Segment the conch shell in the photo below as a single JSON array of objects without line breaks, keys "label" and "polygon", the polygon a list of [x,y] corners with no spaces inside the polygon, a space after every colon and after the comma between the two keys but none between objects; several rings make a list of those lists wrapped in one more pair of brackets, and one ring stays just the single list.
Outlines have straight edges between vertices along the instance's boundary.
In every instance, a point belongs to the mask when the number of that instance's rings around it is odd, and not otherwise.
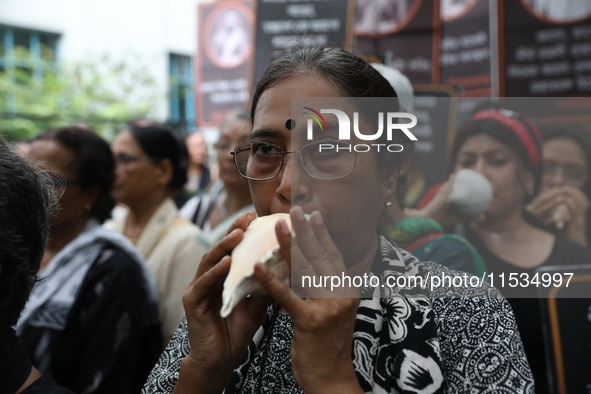
[{"label": "conch shell", "polygon": [[493,191],[490,182],[482,175],[474,170],[466,169],[461,169],[456,174],[451,193],[448,198],[461,213],[470,216],[478,215],[485,212],[493,201]]},{"label": "conch shell", "polygon": [[275,233],[275,223],[283,218],[291,230],[290,218],[288,214],[274,214],[254,219],[246,230],[242,241],[236,246],[231,255],[232,261],[229,273],[224,283],[222,298],[223,304],[219,315],[224,318],[229,316],[234,307],[247,295],[265,295],[265,292],[253,275],[254,271],[254,265],[258,262],[262,262],[281,280],[285,283],[289,283],[290,275],[287,265],[279,253],[279,245]]}]

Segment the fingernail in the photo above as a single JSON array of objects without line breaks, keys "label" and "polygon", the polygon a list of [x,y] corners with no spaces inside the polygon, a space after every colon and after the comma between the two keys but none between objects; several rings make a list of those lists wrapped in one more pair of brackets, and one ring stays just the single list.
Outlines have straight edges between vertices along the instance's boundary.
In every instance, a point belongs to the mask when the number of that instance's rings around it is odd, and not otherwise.
[{"label": "fingernail", "polygon": [[323,225],[323,221],[322,216],[319,211],[314,211],[311,215],[310,220],[314,226],[321,226]]},{"label": "fingernail", "polygon": [[239,231],[238,229],[234,229],[230,234],[230,237],[236,237],[238,235]]},{"label": "fingernail", "polygon": [[268,270],[267,266],[263,263],[257,263],[256,266],[258,270],[259,270],[261,274],[266,274]]},{"label": "fingernail", "polygon": [[280,219],[280,225],[279,223],[280,228],[280,232],[284,235],[289,235],[290,233],[286,221],[282,219],[281,221]]},{"label": "fingernail", "polygon": [[301,207],[297,206],[293,208],[293,211],[297,220],[300,221],[304,221],[305,219],[303,211]]}]

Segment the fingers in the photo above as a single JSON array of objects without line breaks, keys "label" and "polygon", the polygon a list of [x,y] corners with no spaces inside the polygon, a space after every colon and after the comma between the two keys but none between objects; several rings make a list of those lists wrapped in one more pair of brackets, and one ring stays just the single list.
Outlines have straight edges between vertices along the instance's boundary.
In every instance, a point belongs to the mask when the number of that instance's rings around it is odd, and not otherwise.
[{"label": "fingers", "polygon": [[552,217],[553,213],[560,204],[566,203],[566,196],[562,192],[554,193],[548,195],[541,199],[532,207],[528,207],[528,211],[536,215],[543,217]]},{"label": "fingers", "polygon": [[195,281],[202,275],[209,270],[215,265],[225,256],[229,255],[231,252],[238,244],[242,240],[244,232],[242,229],[236,228],[206,252],[201,261],[193,281]]},{"label": "fingers", "polygon": [[232,224],[229,228],[226,233],[226,235],[228,235],[233,231],[236,229],[240,229],[243,231],[245,231],[249,224],[256,218],[256,214],[252,210],[244,214],[240,214]]},{"label": "fingers", "polygon": [[575,212],[579,212],[584,214],[589,209],[590,203],[588,197],[584,193],[584,192],[577,188],[567,185],[564,189],[566,195],[572,199],[573,206]]},{"label": "fingers", "polygon": [[548,215],[548,211],[555,207],[559,203],[555,200],[564,194],[562,188],[556,188],[544,192],[537,196],[527,207],[528,211],[532,213],[537,215],[544,216]]},{"label": "fingers", "polygon": [[[309,262],[317,273],[321,275],[326,275],[344,270],[345,268],[339,253],[323,223],[320,213],[315,210],[310,217],[310,221],[305,220],[302,208],[297,206],[292,208],[290,213],[292,222],[292,226],[295,233],[295,245],[292,245],[292,257],[297,255],[297,249],[301,252],[305,262]],[[311,223],[315,223],[313,228]]]},{"label": "fingers", "polygon": [[[323,248],[331,261],[336,262],[343,263],[343,258],[340,252],[334,243],[324,223],[320,212],[316,211],[311,214],[310,223],[319,243]],[[344,263],[342,266],[336,268],[345,269]]]},{"label": "fingers", "polygon": [[229,271],[231,263],[231,256],[225,256],[215,265],[209,270],[202,274],[198,279],[190,284],[187,291],[183,297],[183,304],[187,314],[195,307],[198,305],[203,305],[203,303],[199,302],[213,294],[220,294],[223,283]]},{"label": "fingers", "polygon": [[300,298],[296,298],[292,293],[290,287],[281,282],[263,263],[257,263],[254,268],[254,275],[261,285],[267,292],[272,299],[283,307],[287,313],[291,315],[295,320],[303,310],[305,301]]},{"label": "fingers", "polygon": [[291,254],[292,238],[291,233],[285,220],[281,219],[276,223],[275,227],[275,231],[276,235],[280,248],[280,252],[283,258],[287,262],[289,270],[291,267]]}]

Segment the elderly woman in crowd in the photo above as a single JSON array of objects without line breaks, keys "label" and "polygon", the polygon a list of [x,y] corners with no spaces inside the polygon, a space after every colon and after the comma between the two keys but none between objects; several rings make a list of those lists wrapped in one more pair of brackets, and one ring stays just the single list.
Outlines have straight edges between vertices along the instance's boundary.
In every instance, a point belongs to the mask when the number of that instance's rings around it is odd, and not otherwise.
[{"label": "elderly woman in crowd", "polygon": [[199,263],[201,256],[205,253],[207,244],[196,227],[178,215],[178,210],[170,197],[170,190],[182,187],[186,182],[186,169],[181,162],[182,148],[179,141],[171,131],[160,125],[147,123],[140,125],[132,125],[117,136],[113,143],[112,148],[116,163],[116,179],[113,191],[114,198],[129,209],[120,216],[106,225],[129,238],[147,261],[148,266],[156,279],[158,291],[164,343],[169,341],[184,315],[182,297]]},{"label": "elderly woman in crowd", "polygon": [[[270,297],[249,297],[239,303],[225,320],[220,317],[222,283],[234,261],[227,255],[241,242],[245,228],[254,218],[254,213],[239,216],[227,235],[206,254],[184,298],[186,318],[153,371],[142,392],[206,393],[225,392],[259,393],[264,391],[302,393],[422,392],[503,391],[533,393],[533,383],[511,308],[496,290],[487,286],[459,289],[463,297],[453,298],[446,291],[392,286],[365,287],[361,295],[347,291],[341,299],[320,288],[308,298],[291,298],[289,289],[262,264],[256,264],[254,276]],[[248,179],[258,216],[289,212],[294,237],[283,219],[274,228],[283,256],[294,269],[298,263],[322,275],[367,275],[385,284],[410,275],[460,275],[434,263],[421,263],[378,232],[385,223],[384,211],[394,197],[397,173],[404,160],[404,155],[383,150],[357,153],[346,148],[364,142],[355,135],[350,141],[339,141],[336,127],[314,132],[314,141],[306,140],[306,117],[301,109],[292,114],[291,98],[397,97],[391,86],[370,64],[339,48],[295,48],[269,65],[252,98],[252,139],[234,149],[238,169]],[[377,112],[397,112],[395,107],[372,100],[371,114],[366,106],[358,120],[366,135],[377,129]],[[407,145],[408,139],[400,132],[387,141],[385,132],[375,143]],[[339,146],[341,150],[319,151],[321,142]],[[348,103],[345,110],[351,112],[357,108]]]},{"label": "elderly woman in crowd", "polygon": [[180,215],[196,224],[201,229],[212,244],[218,242],[225,234],[227,230],[239,214],[247,212],[253,208],[247,180],[241,177],[234,164],[233,157],[230,153],[237,145],[249,139],[250,125],[248,114],[242,111],[238,111],[229,115],[220,126],[220,136],[215,146],[219,171],[219,179],[212,187],[210,193],[195,196],[186,203],[180,211]]},{"label": "elderly woman in crowd", "polygon": [[116,233],[102,228],[101,223],[109,217],[114,201],[110,194],[114,179],[114,161],[108,144],[86,127],[68,127],[49,131],[38,136],[32,144],[30,153],[39,168],[51,171],[53,181],[61,193],[59,210],[52,218],[49,238],[41,262],[40,281],[36,283],[24,312],[17,323],[17,332],[24,342],[33,365],[44,375],[75,392],[94,393],[134,393],[147,375],[150,363],[156,359],[161,341],[155,283],[142,258],[127,239]]},{"label": "elderly woman in crowd", "polygon": [[187,172],[188,181],[185,185],[185,189],[190,193],[199,193],[204,191],[209,185],[211,181],[211,174],[207,164],[208,150],[204,135],[200,132],[194,132],[186,137],[185,142],[189,156]]}]

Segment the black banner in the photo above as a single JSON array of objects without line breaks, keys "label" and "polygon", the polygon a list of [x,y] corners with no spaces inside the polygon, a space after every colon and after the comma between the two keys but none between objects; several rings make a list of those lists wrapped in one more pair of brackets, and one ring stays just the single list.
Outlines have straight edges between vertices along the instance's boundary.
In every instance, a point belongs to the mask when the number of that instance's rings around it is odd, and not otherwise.
[{"label": "black banner", "polygon": [[218,126],[221,121],[228,113],[237,109],[244,109],[250,97],[250,85],[248,77],[249,64],[253,51],[253,41],[252,34],[254,22],[253,0],[231,0],[209,4],[203,4],[199,6],[198,60],[196,70],[196,104],[197,122],[199,126]]},{"label": "black banner", "polygon": [[588,96],[591,92],[591,0],[556,1],[552,2],[527,0],[511,1],[499,0],[499,30],[501,85],[501,96],[518,97],[543,96]]},{"label": "black banner", "polygon": [[383,1],[367,0],[357,0],[354,32],[357,40],[357,47],[362,55],[372,55],[384,64],[397,69],[405,75],[414,83],[435,83],[439,81],[439,35],[440,31],[439,22],[439,2],[435,1],[409,0],[387,0]]},{"label": "black banner", "polygon": [[489,0],[468,0],[466,1],[442,1],[441,6],[442,29],[440,51],[441,82],[455,87],[461,95],[482,96],[489,96],[491,92],[491,52]]},{"label": "black banner", "polygon": [[349,21],[351,17],[352,7],[352,0],[316,0],[312,1],[284,0],[258,0],[257,9],[256,45],[254,67],[254,82],[258,81],[271,61],[279,56],[286,48],[296,45],[307,45],[314,46],[328,44],[348,44],[350,35]]}]

